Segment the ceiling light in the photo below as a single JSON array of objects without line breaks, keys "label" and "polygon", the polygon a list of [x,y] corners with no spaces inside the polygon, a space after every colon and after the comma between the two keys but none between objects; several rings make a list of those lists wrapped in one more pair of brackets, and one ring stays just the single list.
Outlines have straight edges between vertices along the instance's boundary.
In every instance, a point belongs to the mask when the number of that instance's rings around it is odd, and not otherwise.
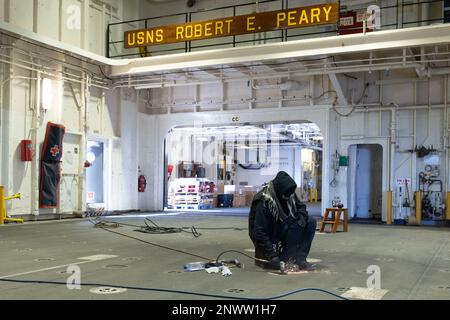
[{"label": "ceiling light", "polygon": [[138,90],[151,89],[162,88],[168,86],[173,86],[175,83],[175,81],[163,81],[165,82],[152,83],[144,84],[135,86],[135,89]]},{"label": "ceiling light", "polygon": [[87,161],[92,164],[96,159],[96,157],[94,153],[92,152],[88,152],[87,155]]},{"label": "ceiling light", "polygon": [[162,83],[156,83],[154,84],[148,84],[140,86],[136,86],[135,89],[137,90],[152,89],[157,88],[161,88],[163,87]]},{"label": "ceiling light", "polygon": [[313,137],[312,139],[318,141],[318,140],[322,140],[325,139],[321,136],[315,136],[317,137]]},{"label": "ceiling light", "polygon": [[47,110],[51,108],[53,98],[52,81],[51,79],[45,78],[42,81],[42,88],[41,105],[43,109]]}]

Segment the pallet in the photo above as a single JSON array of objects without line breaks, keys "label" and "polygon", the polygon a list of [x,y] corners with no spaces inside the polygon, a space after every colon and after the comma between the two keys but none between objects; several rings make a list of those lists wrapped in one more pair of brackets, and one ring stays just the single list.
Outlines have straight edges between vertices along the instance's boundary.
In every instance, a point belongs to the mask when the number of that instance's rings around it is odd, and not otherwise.
[{"label": "pallet", "polygon": [[179,210],[208,210],[213,208],[214,207],[210,204],[202,204],[200,205],[176,205],[175,204],[174,209]]}]

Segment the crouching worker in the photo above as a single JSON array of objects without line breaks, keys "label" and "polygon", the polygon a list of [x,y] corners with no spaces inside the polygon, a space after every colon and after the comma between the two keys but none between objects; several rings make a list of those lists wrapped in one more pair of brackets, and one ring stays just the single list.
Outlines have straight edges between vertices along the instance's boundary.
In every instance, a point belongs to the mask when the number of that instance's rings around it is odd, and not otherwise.
[{"label": "crouching worker", "polygon": [[255,260],[256,265],[268,269],[274,269],[279,270],[281,261],[290,264],[294,264],[300,270],[306,270],[314,267],[305,260],[309,253],[316,229],[316,221],[308,216],[306,205],[301,202],[295,193],[297,186],[294,180],[285,172],[280,171],[277,176],[256,195],[253,200],[249,216],[249,235],[255,247],[255,258],[268,261],[266,262]]}]

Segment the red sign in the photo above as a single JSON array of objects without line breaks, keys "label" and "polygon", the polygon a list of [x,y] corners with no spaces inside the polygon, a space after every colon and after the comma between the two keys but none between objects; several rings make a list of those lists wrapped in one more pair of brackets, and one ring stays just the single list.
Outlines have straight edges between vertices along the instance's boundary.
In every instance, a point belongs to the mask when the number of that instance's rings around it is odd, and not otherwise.
[{"label": "red sign", "polygon": [[[342,35],[361,33],[365,32],[363,29],[364,27],[364,21],[368,14],[364,11],[359,12],[355,11],[350,11],[340,15],[339,28],[339,34]],[[366,27],[366,32],[372,32],[373,30]]]}]

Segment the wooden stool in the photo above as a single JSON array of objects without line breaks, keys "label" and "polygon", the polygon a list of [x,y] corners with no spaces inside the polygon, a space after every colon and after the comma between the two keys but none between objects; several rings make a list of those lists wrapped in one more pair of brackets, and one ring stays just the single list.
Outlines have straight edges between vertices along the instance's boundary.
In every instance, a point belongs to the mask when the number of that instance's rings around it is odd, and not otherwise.
[{"label": "wooden stool", "polygon": [[[348,209],[346,208],[326,208],[324,217],[321,226],[320,231],[322,234],[325,230],[325,227],[327,224],[332,225],[332,229],[331,233],[336,233],[338,226],[341,221],[340,218],[342,213],[344,215],[343,226],[343,230],[344,232],[348,232]],[[330,215],[331,213],[331,217],[330,219]]]}]

